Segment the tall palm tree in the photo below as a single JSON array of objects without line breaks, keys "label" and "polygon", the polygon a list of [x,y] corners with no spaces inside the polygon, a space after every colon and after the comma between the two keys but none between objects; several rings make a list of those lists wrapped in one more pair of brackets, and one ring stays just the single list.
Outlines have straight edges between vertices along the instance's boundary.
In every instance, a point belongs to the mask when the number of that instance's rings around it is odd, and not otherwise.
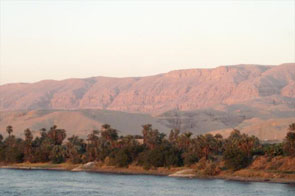
[{"label": "tall palm tree", "polygon": [[25,160],[31,162],[32,160],[32,143],[33,137],[32,133],[30,129],[26,129],[24,132],[25,136],[25,145],[24,150]]},{"label": "tall palm tree", "polygon": [[13,131],[13,127],[10,125],[6,127],[6,131],[9,135],[9,138],[10,136]]}]

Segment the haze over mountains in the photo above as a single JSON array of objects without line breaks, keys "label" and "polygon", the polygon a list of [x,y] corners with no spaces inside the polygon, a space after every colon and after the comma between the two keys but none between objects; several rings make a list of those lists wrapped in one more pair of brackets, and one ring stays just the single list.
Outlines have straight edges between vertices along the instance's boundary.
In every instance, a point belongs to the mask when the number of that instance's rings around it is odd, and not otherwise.
[{"label": "haze over mountains", "polygon": [[35,83],[25,83],[7,84],[0,86],[0,129],[2,134],[8,124],[14,125],[17,133],[21,134],[24,128],[29,127],[37,129],[55,124],[81,135],[86,135],[85,130],[92,129],[104,123],[109,123],[124,133],[140,133],[140,123],[151,123],[162,131],[167,132],[172,128],[180,128],[184,131],[191,131],[195,133],[203,133],[211,131],[226,133],[233,128],[238,128],[245,132],[257,135],[263,139],[281,139],[285,136],[287,125],[295,121],[295,62],[276,66],[247,65],[223,66],[212,69],[201,69],[179,70],[153,76],[121,78],[97,77],[82,79],[69,79],[60,81],[46,80]]}]

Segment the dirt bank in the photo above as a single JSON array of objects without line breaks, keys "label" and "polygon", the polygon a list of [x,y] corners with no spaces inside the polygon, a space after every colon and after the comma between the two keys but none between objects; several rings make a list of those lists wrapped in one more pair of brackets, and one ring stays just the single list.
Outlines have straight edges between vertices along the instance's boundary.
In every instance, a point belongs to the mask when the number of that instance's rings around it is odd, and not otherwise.
[{"label": "dirt bank", "polygon": [[266,165],[262,160],[257,160],[252,163],[248,168],[236,171],[231,171],[227,170],[221,171],[215,175],[208,175],[198,172],[196,168],[179,167],[173,168],[161,168],[146,170],[141,167],[132,165],[127,168],[121,168],[110,166],[99,165],[98,163],[77,164],[64,163],[60,164],[44,163],[26,163],[7,165],[0,165],[0,168],[13,169],[36,170],[52,170],[61,171],[84,172],[89,172],[108,173],[117,174],[140,175],[152,175],[165,176],[178,177],[197,178],[216,179],[233,180],[237,181],[254,182],[265,182],[282,183],[286,183],[295,184],[295,172],[291,171],[273,170],[262,168],[257,168],[260,163]]}]

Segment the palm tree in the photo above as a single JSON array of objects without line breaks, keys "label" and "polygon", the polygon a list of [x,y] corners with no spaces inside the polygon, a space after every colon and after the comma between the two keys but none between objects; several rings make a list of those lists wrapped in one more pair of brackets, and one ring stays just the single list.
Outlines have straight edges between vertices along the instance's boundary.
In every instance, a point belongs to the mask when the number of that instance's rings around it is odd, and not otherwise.
[{"label": "palm tree", "polygon": [[84,140],[75,135],[71,136],[73,137],[68,138],[68,141],[66,145],[67,156],[71,161],[73,163],[80,163],[81,161],[82,153],[86,152],[85,151],[85,145]]},{"label": "palm tree", "polygon": [[118,139],[118,134],[117,130],[110,127],[107,128],[109,129],[105,129],[105,130],[101,132],[101,136],[105,139],[110,142],[112,142]]},{"label": "palm tree", "polygon": [[26,161],[30,161],[31,163],[32,159],[32,143],[33,137],[32,133],[30,129],[26,129],[24,132],[25,136],[25,144],[24,151],[25,159]]},{"label": "palm tree", "polygon": [[244,134],[243,134],[241,139],[238,143],[239,148],[247,155],[248,159],[250,159],[252,155],[252,150],[255,148],[259,145],[259,139],[254,136],[249,137],[248,135]]},{"label": "palm tree", "polygon": [[95,144],[99,138],[98,136],[99,132],[98,130],[93,130],[92,133],[88,134],[87,139],[88,142],[92,144]]},{"label": "palm tree", "polygon": [[57,129],[57,126],[55,125],[52,127],[51,127],[48,133],[48,137],[50,138],[52,143],[55,145],[61,145],[63,141],[66,137],[66,131],[63,129]]},{"label": "palm tree", "polygon": [[86,150],[87,152],[88,161],[94,161],[96,158],[98,153],[98,149],[99,139],[100,139],[98,135],[99,133],[99,131],[97,130],[93,130],[92,133],[90,133],[87,137],[87,142],[88,142]]},{"label": "palm tree", "polygon": [[167,136],[163,133],[161,133],[156,129],[152,129],[152,124],[142,125],[143,129],[142,131],[143,135],[144,143],[148,148],[153,149],[158,145],[162,144],[163,141],[165,136]]},{"label": "palm tree", "polygon": [[170,131],[169,138],[169,142],[174,143],[176,142],[179,136],[180,130],[178,129],[173,129]]},{"label": "palm tree", "polygon": [[9,138],[10,136],[13,131],[13,127],[10,125],[6,127],[6,131],[9,135]]},{"label": "palm tree", "polygon": [[107,130],[111,128],[112,127],[108,124],[103,124],[102,126],[102,130]]},{"label": "palm tree", "polygon": [[24,132],[25,137],[25,141],[32,142],[33,138],[33,137],[32,133],[30,129],[26,129]]},{"label": "palm tree", "polygon": [[152,125],[151,124],[147,124],[142,126],[143,130],[142,129],[143,138],[145,145],[147,142],[148,134],[152,129]]},{"label": "palm tree", "polygon": [[177,141],[177,145],[179,148],[185,150],[183,151],[188,151],[188,149],[191,143],[191,136],[194,135],[190,132],[186,132],[182,134],[178,137]]}]

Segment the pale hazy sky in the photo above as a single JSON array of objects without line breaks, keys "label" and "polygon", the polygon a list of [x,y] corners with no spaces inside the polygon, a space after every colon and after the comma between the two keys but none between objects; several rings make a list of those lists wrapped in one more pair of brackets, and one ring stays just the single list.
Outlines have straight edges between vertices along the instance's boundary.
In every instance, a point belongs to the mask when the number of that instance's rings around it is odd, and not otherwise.
[{"label": "pale hazy sky", "polygon": [[76,77],[88,77],[101,75],[118,77],[150,75],[177,69],[196,68],[204,68],[244,63],[269,64],[273,65],[288,62],[295,62],[295,0],[239,0],[179,1],[175,0],[149,1],[137,0],[130,1],[60,0],[47,0],[30,1],[0,0],[0,26],[0,84],[15,82],[32,82],[44,79],[62,79]]}]

